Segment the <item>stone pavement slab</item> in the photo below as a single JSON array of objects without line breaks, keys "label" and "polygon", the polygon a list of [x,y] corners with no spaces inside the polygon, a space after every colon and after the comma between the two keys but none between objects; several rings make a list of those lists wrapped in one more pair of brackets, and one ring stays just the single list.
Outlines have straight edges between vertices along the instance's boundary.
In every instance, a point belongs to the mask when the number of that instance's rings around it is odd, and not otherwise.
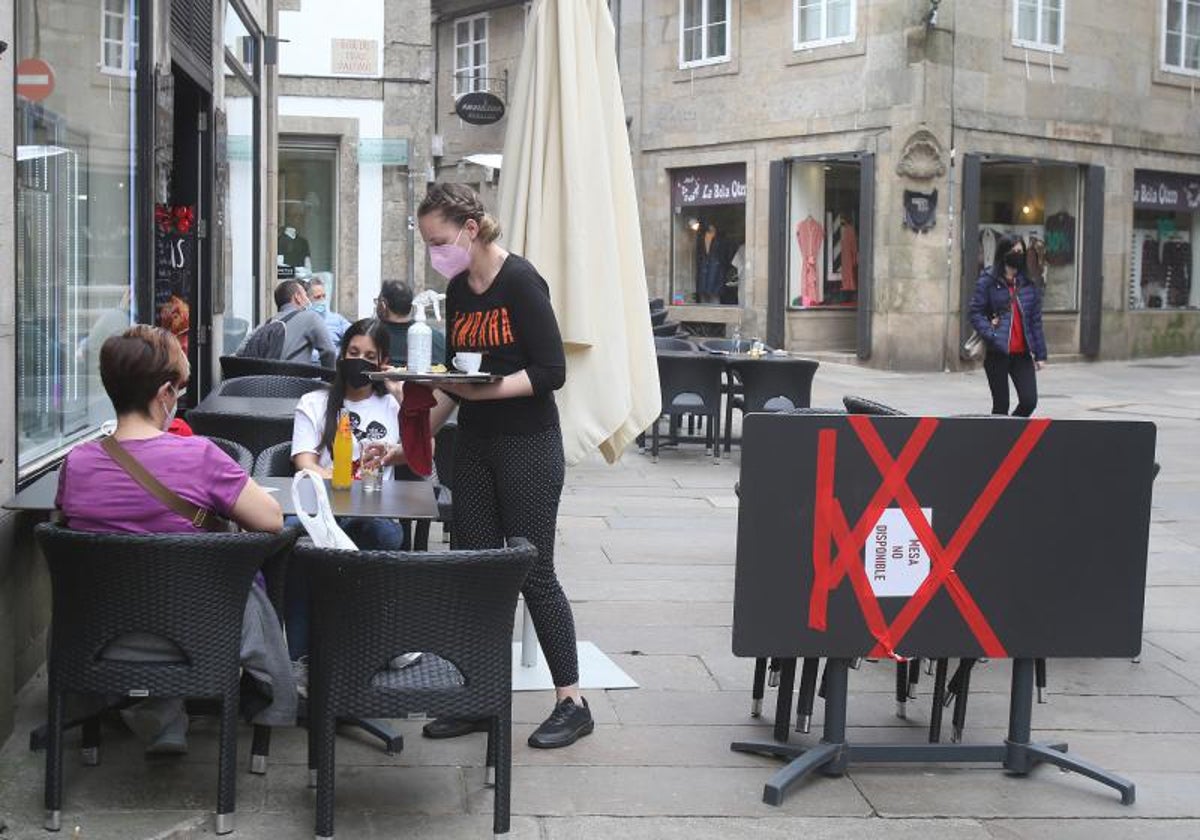
[{"label": "stone pavement slab", "polygon": [[[579,638],[595,642],[642,685],[638,690],[588,692],[597,731],[566,751],[531,751],[524,740],[551,708],[549,692],[520,693],[514,697],[513,839],[548,840],[791,838],[890,840],[1089,840],[1200,837],[1200,358],[1051,366],[1040,374],[1040,415],[1055,418],[1155,421],[1160,474],[1154,487],[1144,643],[1141,660],[1053,660],[1049,666],[1049,703],[1034,707],[1034,738],[1069,742],[1073,753],[1128,776],[1138,785],[1138,804],[1122,808],[1114,791],[1047,766],[1019,779],[989,765],[851,766],[846,777],[808,779],[777,809],[761,803],[762,785],[781,762],[728,750],[732,740],[770,739],[776,693],[769,689],[760,719],[749,717],[752,662],[731,655],[731,634],[739,449],[715,463],[695,444],[664,450],[657,464],[634,450],[612,467],[597,460],[570,468],[563,498],[556,562],[574,608]],[[492,793],[483,786],[484,736],[433,742],[420,737],[421,721],[398,721],[407,746],[389,757],[368,737],[344,727],[337,741],[337,836],[356,838],[463,838],[489,835]],[[185,840],[212,836],[208,814],[215,800],[216,721],[195,719],[188,757],[148,763],[130,734],[108,728],[100,768],[83,768],[68,737],[65,825],[81,825],[81,840]],[[814,405],[839,406],[843,394],[857,394],[916,413],[949,414],[987,411],[989,393],[982,372],[903,374],[823,363],[814,382]],[[312,793],[306,788],[306,738],[300,729],[275,732],[268,776],[260,779],[239,770],[238,839],[312,837]],[[20,695],[18,730],[0,752],[0,838],[46,838],[41,826],[42,755],[25,750],[28,731],[44,712],[44,677],[39,677]],[[923,675],[906,721],[894,717],[894,666],[881,661],[851,672],[850,738],[859,742],[922,742],[926,739],[931,679]],[[966,741],[997,744],[1005,735],[1009,663],[980,664],[973,675]],[[823,715],[818,703],[812,735],[791,734],[795,743],[816,743]],[[249,729],[240,736],[240,765],[248,755]]]}]

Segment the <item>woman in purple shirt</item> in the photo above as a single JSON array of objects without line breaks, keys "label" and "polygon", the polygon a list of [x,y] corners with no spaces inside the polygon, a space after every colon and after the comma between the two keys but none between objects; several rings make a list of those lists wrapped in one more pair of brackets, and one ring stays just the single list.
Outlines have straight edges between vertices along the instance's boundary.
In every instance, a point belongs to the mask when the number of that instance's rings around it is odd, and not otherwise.
[{"label": "woman in purple shirt", "polygon": [[[248,531],[278,532],[284,527],[280,505],[217,446],[204,437],[182,437],[164,432],[174,418],[190,374],[188,362],[175,336],[161,328],[139,325],[106,340],[100,351],[100,375],[118,418],[113,437],[149,472],[176,494],[199,507],[229,519]],[[170,509],[135,480],[103,450],[100,441],[89,441],[74,448],[67,456],[60,472],[57,504],[67,527],[83,531],[117,533],[185,533],[198,531],[191,521]],[[242,665],[271,686],[272,706],[254,720],[276,726],[295,721],[295,685],[287,665],[286,649],[275,612],[257,585],[248,600],[243,630]],[[187,719],[181,699],[148,700],[128,711],[126,719],[134,731],[149,742],[148,753],[185,753]],[[122,654],[148,659],[172,658],[178,649],[155,636],[123,637]]]}]

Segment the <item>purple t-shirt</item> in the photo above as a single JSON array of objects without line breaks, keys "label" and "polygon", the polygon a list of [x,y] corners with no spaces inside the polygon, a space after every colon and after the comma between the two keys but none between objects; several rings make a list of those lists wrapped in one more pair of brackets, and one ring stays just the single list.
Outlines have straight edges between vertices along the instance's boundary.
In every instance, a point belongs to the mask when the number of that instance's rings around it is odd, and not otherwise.
[{"label": "purple t-shirt", "polygon": [[[172,511],[139,484],[104,452],[98,440],[76,446],[67,456],[60,474],[57,502],[69,528],[92,532],[157,533],[195,532],[199,530],[187,519]],[[156,438],[122,441],[123,447],[164,485],[189,502],[227,518],[250,477],[226,453],[203,436],[184,437],[164,433]]]}]

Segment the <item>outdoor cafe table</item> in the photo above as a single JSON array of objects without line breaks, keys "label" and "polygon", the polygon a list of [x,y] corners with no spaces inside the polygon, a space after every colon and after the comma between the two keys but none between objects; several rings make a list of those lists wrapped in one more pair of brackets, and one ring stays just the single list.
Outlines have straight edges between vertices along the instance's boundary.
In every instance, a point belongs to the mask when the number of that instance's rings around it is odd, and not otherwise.
[{"label": "outdoor cafe table", "polygon": [[[349,491],[329,491],[330,504],[335,516],[346,517],[430,520],[437,519],[439,512],[432,483],[425,481],[383,481],[381,492],[365,494],[357,481]],[[7,500],[3,505],[4,509],[40,512],[54,511],[59,475],[57,470],[45,474]],[[277,499],[285,515],[296,514],[291,492],[292,479],[283,477],[255,479]]]}]

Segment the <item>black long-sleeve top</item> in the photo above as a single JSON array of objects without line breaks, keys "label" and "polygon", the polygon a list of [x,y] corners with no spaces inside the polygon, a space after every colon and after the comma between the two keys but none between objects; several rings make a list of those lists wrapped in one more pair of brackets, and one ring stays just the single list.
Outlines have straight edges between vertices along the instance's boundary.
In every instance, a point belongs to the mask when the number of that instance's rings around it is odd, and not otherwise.
[{"label": "black long-sleeve top", "polygon": [[478,295],[469,288],[466,271],[451,280],[446,291],[447,361],[460,351],[483,353],[482,371],[506,376],[524,370],[533,386],[532,396],[499,400],[461,401],[458,421],[460,429],[479,435],[530,435],[558,426],[558,414],[552,393],[564,384],[566,371],[565,354],[559,328],[551,304],[548,285],[529,261],[510,253],[488,290]]}]

